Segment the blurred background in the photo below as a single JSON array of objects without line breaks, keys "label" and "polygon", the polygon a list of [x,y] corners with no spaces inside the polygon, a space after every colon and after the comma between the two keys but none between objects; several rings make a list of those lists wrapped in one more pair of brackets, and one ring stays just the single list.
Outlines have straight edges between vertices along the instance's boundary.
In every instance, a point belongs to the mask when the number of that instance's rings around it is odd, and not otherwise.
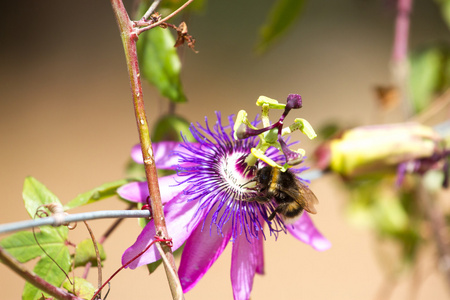
[{"label": "blurred background", "polygon": [[[0,188],[2,192],[0,224],[28,219],[21,195],[24,178],[31,175],[43,183],[65,204],[79,194],[103,183],[123,178],[131,147],[138,141],[131,96],[123,50],[116,22],[109,2],[80,0],[75,2],[47,1],[10,1],[3,3],[0,13],[0,119],[1,155]],[[189,31],[196,40],[197,54],[187,48],[183,50],[183,85],[189,101],[177,106],[176,112],[193,122],[214,118],[214,111],[220,111],[224,117],[244,109],[252,116],[260,112],[254,104],[261,94],[283,102],[290,93],[302,94],[303,108],[289,116],[305,118],[316,128],[328,122],[337,121],[348,126],[375,123],[379,121],[374,87],[391,83],[390,60],[392,49],[396,2],[384,0],[370,0],[308,1],[302,15],[289,32],[263,55],[256,55],[254,51],[259,30],[274,2],[265,0],[229,1],[210,0],[203,11],[186,19]],[[449,299],[449,293],[442,273],[438,271],[431,246],[429,259],[421,260],[422,272],[418,275],[413,272],[402,277],[394,284],[387,274],[377,250],[378,241],[370,231],[351,226],[345,217],[344,208],[348,193],[335,175],[328,175],[310,184],[320,202],[318,213],[312,220],[333,245],[330,250],[320,253],[289,236],[281,235],[277,242],[270,238],[265,242],[266,275],[255,277],[252,299],[386,299],[387,295],[392,299]],[[112,281],[109,299],[140,298],[171,299],[163,268],[149,276],[145,267],[134,271],[123,271]],[[411,20],[410,47],[450,39],[449,31],[434,0],[415,0]],[[186,299],[232,299],[230,276],[230,246],[193,290],[186,294]],[[108,255],[103,272],[105,279],[119,267],[122,252],[133,243],[139,232],[137,220],[127,220],[104,245]],[[20,299],[24,281],[0,264],[0,287],[2,299]],[[151,86],[143,84],[149,124],[153,123],[159,115],[168,111],[168,105]],[[125,209],[127,204],[111,199],[79,209],[73,212],[109,209]],[[110,221],[90,221],[95,234],[99,236],[111,225]],[[89,236],[82,225],[69,235],[75,243]],[[303,137],[302,145],[310,154],[318,144]],[[88,277],[96,283],[95,270]]]}]

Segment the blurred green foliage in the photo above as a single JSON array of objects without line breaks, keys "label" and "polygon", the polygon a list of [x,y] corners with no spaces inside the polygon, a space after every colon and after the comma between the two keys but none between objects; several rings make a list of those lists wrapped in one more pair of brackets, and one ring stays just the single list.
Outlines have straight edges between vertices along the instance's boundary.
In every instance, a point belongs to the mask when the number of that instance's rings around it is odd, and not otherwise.
[{"label": "blurred green foliage", "polygon": [[256,50],[261,53],[266,51],[270,46],[282,36],[283,36],[299,17],[302,12],[306,2],[306,0],[277,0],[274,4],[265,23],[261,28],[260,33],[260,39],[257,45]]},{"label": "blurred green foliage", "polygon": [[401,188],[395,189],[395,176],[385,176],[384,178],[364,179],[356,179],[345,182],[350,192],[350,198],[347,207],[347,216],[351,223],[358,227],[372,230],[383,240],[387,240],[396,244],[401,250],[400,258],[405,265],[409,265],[414,262],[422,241],[421,230],[424,225],[424,217],[416,198],[416,191],[415,187],[417,178],[408,178],[408,183],[403,185]]},{"label": "blurred green foliage", "polygon": [[447,45],[441,44],[443,45],[432,45],[413,51],[410,56],[410,63],[411,67],[410,74],[410,79],[411,99],[414,112],[418,113],[427,108],[438,93],[441,93],[450,87],[450,47]]},{"label": "blurred green foliage", "polygon": [[175,40],[169,28],[156,27],[141,34],[137,43],[138,54],[140,63],[141,75],[153,85],[156,87],[161,95],[174,102],[186,102],[187,100],[182,85],[180,77],[181,69],[181,63],[177,53],[176,48],[174,48]]}]

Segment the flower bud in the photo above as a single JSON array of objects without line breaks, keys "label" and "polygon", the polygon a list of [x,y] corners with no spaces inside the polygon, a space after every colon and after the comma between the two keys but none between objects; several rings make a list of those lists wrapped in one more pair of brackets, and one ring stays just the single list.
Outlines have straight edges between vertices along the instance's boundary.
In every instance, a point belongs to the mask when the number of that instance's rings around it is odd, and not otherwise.
[{"label": "flower bud", "polygon": [[401,123],[397,124],[392,124],[358,127],[347,131],[339,138],[331,140],[325,147],[319,147],[320,151],[316,151],[321,166],[324,167],[325,162],[329,160],[329,168],[335,172],[348,177],[367,175],[388,171],[395,172],[399,164],[406,162],[425,158],[432,157],[437,150],[439,136],[430,128],[417,123]]}]

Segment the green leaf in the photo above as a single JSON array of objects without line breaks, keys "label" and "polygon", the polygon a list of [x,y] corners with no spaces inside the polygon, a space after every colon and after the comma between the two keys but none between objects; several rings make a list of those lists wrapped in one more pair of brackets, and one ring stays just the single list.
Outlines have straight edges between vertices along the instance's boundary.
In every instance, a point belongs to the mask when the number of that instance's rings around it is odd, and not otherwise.
[{"label": "green leaf", "polygon": [[103,184],[89,191],[79,195],[64,206],[64,209],[67,210],[72,209],[76,207],[88,204],[108,198],[116,195],[116,190],[121,186],[131,181],[123,178],[122,180],[120,180]]},{"label": "green leaf", "polygon": [[141,181],[146,180],[145,169],[143,165],[143,164],[136,163],[130,156],[126,165],[125,169],[126,175],[127,177],[131,177],[136,179],[136,181]]},{"label": "green leaf", "polygon": [[272,8],[269,16],[265,24],[261,29],[260,34],[260,40],[257,46],[257,51],[262,52],[266,51],[269,46],[277,39],[284,34],[299,16],[305,6],[306,0],[278,0]]},{"label": "green leaf", "polygon": [[[40,277],[52,284],[59,287],[65,278],[65,273],[69,271],[71,263],[69,250],[65,243],[65,238],[60,235],[60,230],[50,227],[45,231],[36,232],[36,238],[41,246],[47,254],[45,254],[36,242],[32,232],[19,232],[10,236],[0,241],[0,245],[4,248],[19,261],[23,263],[35,258],[41,257],[33,271]],[[42,296],[42,292],[32,285],[26,282],[23,294],[23,299],[38,299]],[[63,272],[58,266],[59,265],[65,271]],[[67,231],[69,229],[62,227]]]},{"label": "green leaf", "polygon": [[[59,246],[58,249],[55,248],[49,251],[49,255],[56,261],[58,265],[47,256],[42,257],[36,265],[34,269],[33,268],[34,273],[48,282],[53,285],[60,287],[66,277],[64,272],[68,273],[70,268],[70,256],[69,249],[65,246]],[[26,282],[22,297],[22,299],[31,299],[29,300],[39,299],[42,295],[43,292],[29,283]]]},{"label": "green leaf", "polygon": [[434,0],[440,5],[441,11],[441,13],[445,22],[446,22],[448,27],[450,28],[450,0]]},{"label": "green leaf", "polygon": [[27,177],[25,180],[23,190],[23,198],[25,203],[25,207],[31,217],[34,218],[37,211],[39,207],[45,204],[49,204],[54,203],[61,204],[58,198],[51,192],[41,183],[33,177]]},{"label": "green leaf", "polygon": [[[73,293],[79,297],[85,299],[91,299],[95,293],[96,289],[90,282],[85,279],[79,277],[75,277],[75,278],[71,280],[75,282],[73,286],[68,280],[64,281],[63,286],[63,288],[72,293]],[[74,291],[74,287],[75,285],[75,289]]]},{"label": "green leaf", "polygon": [[[172,12],[177,9],[187,1],[184,0],[164,0],[166,1],[162,1],[160,6],[160,10],[166,10],[171,13]],[[206,3],[206,0],[195,0],[183,10],[183,13],[190,12],[202,11],[203,10]],[[149,7],[151,1],[145,1],[147,2],[146,7]]]},{"label": "green leaf", "polygon": [[160,259],[156,261],[147,265],[147,266],[149,273],[150,274],[151,274],[161,265],[162,261],[162,259]]},{"label": "green leaf", "polygon": [[413,53],[410,59],[411,67],[410,83],[412,94],[412,104],[415,112],[417,113],[427,108],[431,101],[432,97],[439,87],[442,79],[443,55],[439,47],[430,47],[423,50]]},{"label": "green leaf", "polygon": [[[87,239],[82,241],[77,245],[75,255],[75,262],[74,260],[75,267],[84,266],[89,262],[91,262],[93,266],[97,266],[97,259],[95,249],[93,243],[91,239]],[[104,261],[106,258],[106,254],[102,245],[97,243],[98,248],[101,261]]]},{"label": "green leaf", "polygon": [[[7,250],[7,251],[19,261],[23,263],[40,256],[45,255],[41,248],[37,244],[32,232],[22,231],[9,236],[0,241],[0,246]],[[40,245],[44,248],[47,253],[52,253],[59,250],[61,247],[65,247],[65,241],[67,237],[68,231],[67,227],[62,227],[66,234],[61,235],[59,230],[49,226],[45,226],[49,228],[45,231],[36,232],[36,238]]]},{"label": "green leaf", "polygon": [[137,47],[140,64],[141,75],[157,88],[161,95],[167,98],[173,102],[186,102],[187,100],[183,90],[180,77],[181,65],[176,49],[174,46],[175,42],[174,38],[168,28],[164,29],[160,27],[156,27],[141,34],[137,43]]},{"label": "green leaf", "polygon": [[[32,177],[27,177],[25,180],[23,190],[23,197],[26,209],[30,216],[34,218],[38,209],[44,209],[42,206],[46,204],[57,204],[61,205],[61,203],[57,197],[41,183],[36,179]],[[42,231],[56,232],[55,231],[65,239],[68,233],[67,229],[63,226],[55,228],[48,226],[40,227]]]},{"label": "green leaf", "polygon": [[152,136],[152,141],[156,142],[161,141],[183,141],[181,133],[186,137],[189,142],[196,142],[189,129],[190,124],[187,120],[180,116],[167,114],[161,117],[156,122]]},{"label": "green leaf", "polygon": [[397,234],[406,230],[408,225],[408,216],[401,204],[399,198],[394,195],[390,197],[385,195],[383,198],[378,198],[374,205],[373,214],[375,219],[377,223],[377,230],[381,232],[386,234],[393,235]]}]

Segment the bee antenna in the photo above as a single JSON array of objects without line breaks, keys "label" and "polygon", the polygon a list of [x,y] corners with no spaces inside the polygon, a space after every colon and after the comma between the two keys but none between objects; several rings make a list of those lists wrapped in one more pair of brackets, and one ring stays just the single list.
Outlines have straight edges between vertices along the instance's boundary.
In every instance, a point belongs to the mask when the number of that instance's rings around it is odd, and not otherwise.
[{"label": "bee antenna", "polygon": [[250,183],[256,181],[256,179],[254,178],[240,185],[241,188]]}]

